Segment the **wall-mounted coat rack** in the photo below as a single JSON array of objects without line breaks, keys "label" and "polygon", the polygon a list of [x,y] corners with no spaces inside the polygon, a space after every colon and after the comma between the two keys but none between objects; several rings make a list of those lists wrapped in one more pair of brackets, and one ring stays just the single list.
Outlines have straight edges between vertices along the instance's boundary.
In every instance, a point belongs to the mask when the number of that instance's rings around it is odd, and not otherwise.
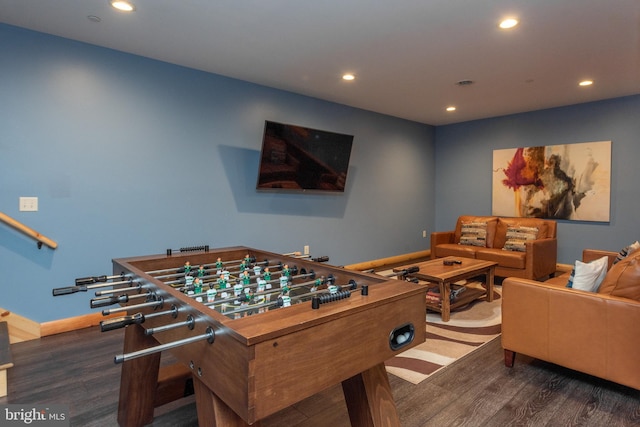
[{"label": "wall-mounted coat rack", "polygon": [[43,243],[53,249],[56,249],[58,245],[56,242],[42,235],[34,230],[1,212],[0,213],[0,221],[5,223],[17,230],[31,237],[37,241],[38,248],[40,249],[42,247]]}]

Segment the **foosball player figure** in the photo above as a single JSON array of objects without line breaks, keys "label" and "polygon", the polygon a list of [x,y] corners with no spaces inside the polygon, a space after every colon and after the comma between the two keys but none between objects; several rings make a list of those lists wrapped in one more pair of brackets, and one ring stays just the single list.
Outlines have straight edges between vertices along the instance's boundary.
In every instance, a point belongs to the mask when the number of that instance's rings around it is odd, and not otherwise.
[{"label": "foosball player figure", "polygon": [[248,254],[246,254],[243,261],[244,261],[247,266],[249,266],[251,263],[252,259],[250,255]]},{"label": "foosball player figure", "polygon": [[287,307],[291,306],[291,300],[290,296],[282,294],[278,297],[277,301],[279,306],[283,307]]},{"label": "foosball player figure", "polygon": [[261,267],[259,265],[255,265],[253,268],[254,274],[255,276],[259,276],[261,272]]},{"label": "foosball player figure", "polygon": [[186,276],[185,277],[185,285],[187,288],[191,287],[191,288],[193,287],[194,277],[189,275],[188,275]]},{"label": "foosball player figure", "polygon": [[263,275],[263,279],[266,281],[270,281],[271,279],[271,273],[269,267],[265,267]]},{"label": "foosball player figure", "polygon": [[194,287],[194,278],[191,276],[186,276],[185,278],[185,282],[184,293],[191,294],[193,294],[195,288]]},{"label": "foosball player figure", "polygon": [[196,277],[193,282],[194,290],[195,294],[199,294],[202,293],[202,280],[198,277]]},{"label": "foosball player figure", "polygon": [[241,275],[241,279],[243,284],[245,285],[249,285],[250,283],[250,277],[251,277],[248,270],[245,270]]},{"label": "foosball player figure", "polygon": [[234,290],[234,295],[235,297],[239,297],[241,295],[244,288],[243,284],[240,282],[239,282],[235,284],[233,288]]},{"label": "foosball player figure", "polygon": [[255,301],[255,296],[254,291],[252,288],[248,288],[244,290],[243,295],[242,301],[249,304],[253,304]]},{"label": "foosball player figure", "polygon": [[283,275],[283,276],[280,277],[280,288],[281,288],[283,293],[287,293],[289,290],[289,285],[288,287],[289,282],[288,277]]},{"label": "foosball player figure", "polygon": [[290,275],[290,269],[288,265],[289,264],[285,264],[282,269],[281,274],[284,276],[289,277]]},{"label": "foosball player figure", "polygon": [[218,271],[222,271],[223,267],[223,264],[220,257],[218,257],[216,262],[215,264],[216,268]]},{"label": "foosball player figure", "polygon": [[217,284],[219,289],[226,289],[227,287],[227,280],[226,280],[224,275],[222,274],[221,273],[219,277],[217,280]]},{"label": "foosball player figure", "polygon": [[264,292],[266,288],[266,281],[263,279],[258,278],[257,281],[257,282],[256,292]]},{"label": "foosball player figure", "polygon": [[310,292],[315,292],[319,289],[317,288],[323,284],[323,279],[321,278],[317,278],[315,281],[313,286],[311,287]]},{"label": "foosball player figure", "polygon": [[[258,279],[258,284],[257,289],[256,291],[261,293],[265,291],[266,290],[271,289],[272,285],[265,280],[263,279]],[[271,297],[271,293],[266,293],[268,294],[263,294],[260,296],[264,299],[262,300],[270,301]]]},{"label": "foosball player figure", "polygon": [[187,275],[191,272],[191,268],[192,268],[189,261],[186,261],[183,267],[184,273],[186,275]]},{"label": "foosball player figure", "polygon": [[197,277],[203,278],[206,274],[206,270],[203,265],[200,265],[198,268],[197,273]]},{"label": "foosball player figure", "polygon": [[[245,291],[241,300],[242,301],[241,306],[245,307],[250,305],[254,305],[255,303],[254,297],[254,293],[253,289],[245,289]],[[245,310],[245,316],[254,314],[256,312],[255,309]]]},{"label": "foosball player figure", "polygon": [[217,290],[214,288],[210,288],[212,289],[207,290],[206,294],[207,296],[207,302],[214,302],[215,298],[217,294]]}]

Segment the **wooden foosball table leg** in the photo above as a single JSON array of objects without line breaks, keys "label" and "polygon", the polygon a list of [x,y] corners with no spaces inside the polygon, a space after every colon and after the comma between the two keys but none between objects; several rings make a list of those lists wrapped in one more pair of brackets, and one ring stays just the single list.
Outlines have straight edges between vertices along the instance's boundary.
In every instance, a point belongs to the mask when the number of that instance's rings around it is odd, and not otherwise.
[{"label": "wooden foosball table leg", "polygon": [[[139,427],[149,424],[153,421],[157,384],[161,353],[157,353],[124,362],[122,366],[118,412],[118,422],[121,427]],[[139,325],[131,325],[126,329],[124,341],[124,352],[129,353],[157,345],[157,341],[152,337],[144,335],[144,329]]]},{"label": "wooden foosball table leg", "polygon": [[[198,419],[198,423],[200,427],[245,427],[250,426],[246,422],[213,393],[207,386],[194,376],[193,380],[195,393]],[[262,424],[258,421],[252,425],[258,427]]]},{"label": "wooden foosball table leg", "polygon": [[400,424],[387,373],[383,363],[380,364],[342,382],[342,386],[352,426],[365,427],[399,427]]}]

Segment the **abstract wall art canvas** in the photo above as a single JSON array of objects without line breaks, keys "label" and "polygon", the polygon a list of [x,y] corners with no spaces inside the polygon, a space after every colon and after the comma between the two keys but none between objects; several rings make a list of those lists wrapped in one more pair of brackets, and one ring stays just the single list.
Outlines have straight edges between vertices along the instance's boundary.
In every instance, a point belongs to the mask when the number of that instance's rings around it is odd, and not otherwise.
[{"label": "abstract wall art canvas", "polygon": [[603,222],[608,222],[610,217],[611,145],[611,141],[602,141],[557,145],[493,150],[493,181],[492,214],[500,216],[524,217]]}]

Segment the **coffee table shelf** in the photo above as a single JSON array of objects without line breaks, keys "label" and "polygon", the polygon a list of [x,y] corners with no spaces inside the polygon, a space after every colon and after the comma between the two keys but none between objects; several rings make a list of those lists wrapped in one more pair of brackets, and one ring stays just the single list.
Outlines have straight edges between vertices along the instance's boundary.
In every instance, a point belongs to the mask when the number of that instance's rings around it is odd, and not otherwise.
[{"label": "coffee table shelf", "polygon": [[[481,289],[473,287],[467,287],[465,291],[458,296],[454,301],[450,302],[450,309],[451,311],[467,305],[472,302],[478,299],[486,298],[487,293],[485,288]],[[442,308],[441,304],[437,304],[428,300],[427,301],[427,309],[441,313],[442,313]],[[442,294],[442,290],[440,293]]]},{"label": "coffee table shelf", "polygon": [[[450,312],[477,299],[483,298],[489,302],[493,300],[494,271],[497,263],[493,262],[467,258],[451,257],[446,257],[415,264],[420,270],[411,275],[417,279],[437,284],[439,288],[441,301],[439,305],[427,300],[427,308],[441,313],[442,322],[450,321]],[[451,284],[482,275],[486,278],[482,289],[469,287],[452,303],[450,299]],[[400,274],[410,266],[401,266],[393,269],[393,271]],[[455,261],[453,264],[448,261]]]}]

